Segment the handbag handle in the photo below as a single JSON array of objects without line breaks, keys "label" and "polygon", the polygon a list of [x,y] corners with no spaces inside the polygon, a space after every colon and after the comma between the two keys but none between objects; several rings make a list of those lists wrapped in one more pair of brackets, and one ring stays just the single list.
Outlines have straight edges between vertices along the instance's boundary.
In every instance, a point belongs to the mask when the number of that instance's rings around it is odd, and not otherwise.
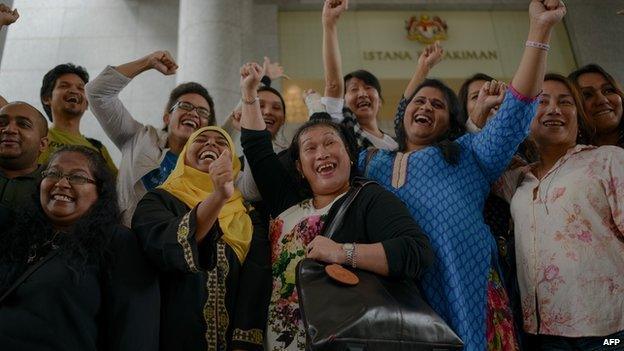
[{"label": "handbag handle", "polygon": [[341,226],[346,212],[364,186],[371,184],[376,182],[369,180],[356,180],[348,192],[345,199],[340,206],[337,211],[334,217],[329,220],[329,222],[326,222],[323,228],[322,235],[326,237],[331,239],[335,233],[339,230]]},{"label": "handbag handle", "polygon": [[15,290],[31,275],[41,267],[45,263],[58,254],[58,250],[52,250],[45,256],[36,263],[28,268],[5,292],[0,298],[0,304]]}]

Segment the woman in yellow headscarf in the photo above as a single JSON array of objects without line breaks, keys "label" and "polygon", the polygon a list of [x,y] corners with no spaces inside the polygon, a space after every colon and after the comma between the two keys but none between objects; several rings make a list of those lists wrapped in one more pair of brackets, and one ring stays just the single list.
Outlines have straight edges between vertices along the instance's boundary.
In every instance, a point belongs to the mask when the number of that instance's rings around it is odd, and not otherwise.
[{"label": "woman in yellow headscarf", "polygon": [[241,167],[230,136],[219,127],[204,127],[193,133],[180,154],[175,168],[161,186],[145,195],[138,205],[132,221],[132,228],[138,234],[148,259],[160,270],[161,306],[160,348],[163,351],[172,350],[209,350],[254,349],[262,345],[262,329],[265,323],[266,311],[252,310],[265,298],[256,293],[254,288],[266,283],[257,280],[262,274],[246,272],[245,261],[252,263],[266,261],[268,266],[268,259],[248,257],[252,243],[258,237],[267,234],[255,234],[251,216],[255,213],[248,211],[239,192],[234,185]]}]

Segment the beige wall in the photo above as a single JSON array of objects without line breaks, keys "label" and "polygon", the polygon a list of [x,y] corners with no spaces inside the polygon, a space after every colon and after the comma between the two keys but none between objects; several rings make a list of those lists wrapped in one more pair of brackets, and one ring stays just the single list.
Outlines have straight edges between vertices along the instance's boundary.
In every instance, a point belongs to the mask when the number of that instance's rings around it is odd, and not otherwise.
[{"label": "beige wall", "polygon": [[[528,15],[521,11],[486,11],[472,12],[448,11],[426,12],[404,11],[356,11],[344,13],[339,26],[340,42],[343,59],[343,73],[362,68],[369,70],[380,79],[386,103],[381,113],[382,119],[392,119],[394,112],[394,107],[415,68],[419,53],[426,45],[406,38],[405,21],[412,16],[421,14],[438,15],[448,24],[448,40],[441,42],[450,57],[443,60],[431,73],[431,77],[441,78],[454,88],[458,88],[463,79],[477,72],[482,72],[501,79],[509,80],[513,75],[521,56],[528,29]],[[293,80],[285,82],[285,93],[289,98],[289,117],[294,121],[301,120],[302,116],[290,112],[302,111],[301,101],[293,98],[293,92],[308,88],[322,89],[322,80],[323,73],[321,53],[322,36],[319,11],[294,11],[279,13],[280,55],[283,64]],[[559,24],[553,34],[548,70],[566,74],[576,66],[565,27]],[[472,55],[487,55],[490,59],[475,59]]]}]

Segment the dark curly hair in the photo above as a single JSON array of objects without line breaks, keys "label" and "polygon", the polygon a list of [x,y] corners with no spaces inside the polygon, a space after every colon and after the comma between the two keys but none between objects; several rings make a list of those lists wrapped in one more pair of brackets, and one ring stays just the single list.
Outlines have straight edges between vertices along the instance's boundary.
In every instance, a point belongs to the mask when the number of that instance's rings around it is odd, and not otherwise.
[{"label": "dark curly hair", "polygon": [[40,91],[40,99],[44,110],[50,121],[53,122],[51,109],[50,105],[45,104],[43,100],[51,97],[57,80],[61,76],[65,74],[74,74],[81,78],[85,84],[89,82],[89,73],[81,66],[77,66],[71,63],[67,63],[58,65],[51,70],[47,72],[43,78],[42,85]]},{"label": "dark curly hair", "polygon": [[[180,84],[171,91],[167,104],[166,104],[164,113],[168,113],[181,96],[187,94],[197,94],[203,97],[207,102],[209,106],[210,110],[210,119],[208,125],[215,125],[216,122],[215,115],[216,117],[214,103],[213,99],[206,88],[202,85],[196,82],[188,82]],[[167,125],[162,129],[167,131]]]},{"label": "dark curly hair", "polygon": [[356,139],[352,131],[343,125],[333,122],[328,114],[321,115],[316,113],[309,121],[305,123],[296,131],[291,143],[291,145],[287,151],[290,157],[289,163],[286,167],[293,178],[298,180],[298,184],[300,191],[300,196],[308,198],[314,195],[307,180],[298,173],[295,162],[299,161],[300,147],[300,138],[304,132],[312,128],[321,126],[330,128],[336,131],[344,144],[351,162],[351,166],[349,179],[353,180],[356,176],[360,175],[357,165],[358,149]]},{"label": "dark curly hair", "polygon": [[120,213],[117,200],[114,177],[108,169],[104,160],[99,153],[87,147],[71,145],[60,148],[49,158],[50,165],[61,154],[71,152],[80,154],[87,158],[89,167],[96,181],[98,197],[94,205],[72,226],[61,232],[56,230],[43,210],[39,195],[41,184],[37,186],[37,191],[32,194],[31,200],[18,210],[14,223],[9,230],[0,234],[0,264],[7,265],[11,270],[0,273],[0,293],[4,291],[29,267],[29,258],[45,256],[51,249],[52,244],[58,246],[60,256],[64,258],[71,269],[79,277],[86,264],[99,264],[111,259],[111,254],[108,248],[114,231],[120,222]]},{"label": "dark curly hair", "polygon": [[[460,146],[454,141],[465,133],[465,128],[458,118],[459,114],[459,103],[456,95],[449,87],[439,80],[435,79],[427,79],[418,86],[412,96],[407,100],[409,104],[419,91],[425,87],[431,87],[441,91],[446,101],[449,115],[449,129],[439,137],[434,146],[438,147],[442,153],[444,160],[451,165],[457,165],[459,161],[460,151]],[[405,115],[395,117],[395,128],[396,138],[399,145],[399,151],[403,152],[407,151],[407,135],[403,122]]]},{"label": "dark curly hair", "polygon": [[458,92],[458,98],[460,106],[460,110],[459,119],[461,123],[465,125],[469,116],[469,111],[467,111],[468,97],[468,89],[471,83],[478,81],[485,81],[487,82],[493,80],[494,78],[490,76],[483,73],[476,73],[465,81],[462,84]]}]

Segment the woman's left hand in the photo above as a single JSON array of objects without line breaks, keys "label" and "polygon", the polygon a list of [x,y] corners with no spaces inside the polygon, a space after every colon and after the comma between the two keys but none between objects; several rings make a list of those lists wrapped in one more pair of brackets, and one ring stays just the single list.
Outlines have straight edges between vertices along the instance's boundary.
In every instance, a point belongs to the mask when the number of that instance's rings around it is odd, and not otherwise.
[{"label": "woman's left hand", "polygon": [[346,260],[346,253],[342,248],[342,244],[337,243],[327,237],[319,235],[314,238],[307,246],[307,252],[306,257],[328,263],[343,264]]}]

